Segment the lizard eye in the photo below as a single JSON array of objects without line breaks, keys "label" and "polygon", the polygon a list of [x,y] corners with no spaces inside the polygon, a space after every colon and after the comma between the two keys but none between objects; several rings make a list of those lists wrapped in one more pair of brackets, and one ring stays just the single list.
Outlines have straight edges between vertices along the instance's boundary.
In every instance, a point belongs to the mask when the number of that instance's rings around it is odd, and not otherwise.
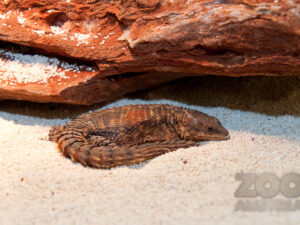
[{"label": "lizard eye", "polygon": [[212,132],[214,129],[212,127],[208,127],[207,131],[208,129],[208,132]]}]

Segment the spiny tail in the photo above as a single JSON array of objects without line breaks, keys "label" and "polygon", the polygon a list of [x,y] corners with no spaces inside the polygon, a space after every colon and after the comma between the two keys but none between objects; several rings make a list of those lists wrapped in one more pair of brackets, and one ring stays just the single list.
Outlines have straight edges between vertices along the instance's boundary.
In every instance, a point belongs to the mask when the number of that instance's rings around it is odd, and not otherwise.
[{"label": "spiny tail", "polygon": [[[186,148],[197,144],[193,141],[180,140],[156,142],[132,146],[131,147],[107,146],[96,147],[91,145],[79,136],[75,138],[73,133],[68,139],[68,135],[65,135],[62,139],[58,140],[58,144],[60,149],[65,156],[70,157],[72,161],[76,161],[81,163],[85,166],[89,166],[97,168],[109,168],[122,165],[129,165],[146,161],[157,156],[168,152],[173,151],[179,148]],[[71,136],[73,135],[73,139]]]},{"label": "spiny tail", "polygon": [[49,137],[49,141],[57,142],[58,140],[58,138],[60,134],[63,130],[64,128],[61,126],[55,126],[50,129],[48,137]]}]

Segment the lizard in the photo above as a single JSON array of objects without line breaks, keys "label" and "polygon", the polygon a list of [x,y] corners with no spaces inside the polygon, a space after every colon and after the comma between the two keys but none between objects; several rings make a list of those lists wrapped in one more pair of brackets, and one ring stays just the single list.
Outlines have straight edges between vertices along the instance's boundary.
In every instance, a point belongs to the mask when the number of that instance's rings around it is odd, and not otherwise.
[{"label": "lizard", "polygon": [[185,148],[197,145],[200,141],[217,140],[226,140],[230,138],[228,131],[224,128],[218,119],[198,111],[186,108],[165,104],[148,104],[146,105],[129,105],[100,110],[81,115],[63,126],[54,126],[49,132],[49,140],[57,143],[60,150],[64,156],[71,158],[72,161],[79,162],[85,166],[97,168],[109,168],[124,165],[129,165],[142,162],[165,153],[173,151],[179,148]]}]

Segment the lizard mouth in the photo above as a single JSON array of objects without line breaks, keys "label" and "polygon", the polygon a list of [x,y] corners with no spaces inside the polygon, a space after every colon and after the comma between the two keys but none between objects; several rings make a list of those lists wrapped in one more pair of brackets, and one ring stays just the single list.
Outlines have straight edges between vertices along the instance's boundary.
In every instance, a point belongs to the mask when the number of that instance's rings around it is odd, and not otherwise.
[{"label": "lizard mouth", "polygon": [[230,135],[228,131],[229,130],[227,130],[220,124],[218,128],[214,128],[216,129],[208,135],[207,134],[207,139],[210,140],[226,140],[230,139]]},{"label": "lizard mouth", "polygon": [[215,135],[208,138],[210,140],[226,140],[230,139],[230,135],[228,134],[226,135]]},{"label": "lizard mouth", "polygon": [[230,139],[230,135],[229,133],[225,135],[212,135],[202,136],[200,141],[217,141],[228,140]]},{"label": "lizard mouth", "polygon": [[225,137],[224,136],[222,140],[229,140],[230,138],[230,134],[228,133]]},{"label": "lizard mouth", "polygon": [[226,129],[227,133],[228,134],[218,136],[220,137],[220,140],[229,140],[230,139],[230,135],[228,131]]},{"label": "lizard mouth", "polygon": [[228,131],[224,129],[224,132],[223,132],[219,134],[214,134],[208,135],[203,138],[203,140],[228,140],[230,139],[230,135]]}]

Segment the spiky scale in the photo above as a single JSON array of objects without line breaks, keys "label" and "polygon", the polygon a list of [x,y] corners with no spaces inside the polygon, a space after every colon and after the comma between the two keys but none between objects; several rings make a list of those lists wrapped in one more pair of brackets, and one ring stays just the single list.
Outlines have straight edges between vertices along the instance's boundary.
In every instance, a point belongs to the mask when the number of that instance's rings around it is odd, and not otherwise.
[{"label": "spiky scale", "polygon": [[128,165],[145,161],[159,155],[181,148],[189,147],[197,144],[197,142],[205,140],[225,140],[229,138],[228,132],[217,119],[197,111],[176,106],[159,104],[152,105],[130,105],[97,111],[82,115],[62,127],[53,127],[49,133],[49,140],[57,142],[59,148],[65,156],[69,157],[74,161],[80,162],[85,166],[89,166],[97,168],[109,168],[122,165]]}]

